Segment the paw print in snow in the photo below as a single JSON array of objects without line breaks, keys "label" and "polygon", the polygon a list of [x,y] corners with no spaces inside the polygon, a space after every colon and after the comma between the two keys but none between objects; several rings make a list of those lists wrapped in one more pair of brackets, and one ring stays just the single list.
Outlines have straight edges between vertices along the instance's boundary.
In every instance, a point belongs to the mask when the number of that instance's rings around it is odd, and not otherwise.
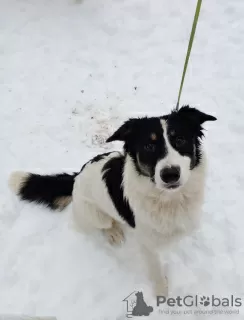
[{"label": "paw print in snow", "polygon": [[210,305],[210,301],[209,297],[203,296],[200,298],[200,304],[204,306],[205,306],[205,307]]}]

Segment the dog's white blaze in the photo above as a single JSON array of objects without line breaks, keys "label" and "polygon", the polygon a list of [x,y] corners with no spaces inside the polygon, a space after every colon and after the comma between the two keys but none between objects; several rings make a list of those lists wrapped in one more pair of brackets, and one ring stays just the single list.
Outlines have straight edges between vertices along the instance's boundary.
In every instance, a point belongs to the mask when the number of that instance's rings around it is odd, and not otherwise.
[{"label": "dog's white blaze", "polygon": [[165,157],[159,161],[158,162],[155,169],[155,180],[157,187],[161,188],[165,185],[164,184],[160,176],[160,171],[166,167],[177,166],[181,167],[180,168],[180,179],[179,181],[180,185],[184,185],[188,180],[190,175],[190,166],[191,160],[190,158],[186,156],[182,156],[178,151],[174,149],[172,145],[170,144],[167,133],[167,123],[165,120],[161,120],[161,122],[163,130],[163,134],[165,142],[167,153]]}]

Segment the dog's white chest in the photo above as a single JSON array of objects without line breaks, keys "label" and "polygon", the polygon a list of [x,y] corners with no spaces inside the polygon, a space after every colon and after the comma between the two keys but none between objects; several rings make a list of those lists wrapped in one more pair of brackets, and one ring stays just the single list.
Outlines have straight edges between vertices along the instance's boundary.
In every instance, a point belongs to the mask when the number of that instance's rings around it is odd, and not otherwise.
[{"label": "dog's white chest", "polygon": [[191,232],[197,225],[199,218],[199,213],[201,209],[201,202],[191,203],[186,199],[181,199],[183,200],[178,202],[171,201],[165,202],[160,200],[156,201],[145,199],[145,201],[134,203],[136,222],[136,232],[140,238],[144,238],[154,246],[162,246],[174,241]]},{"label": "dog's white chest", "polygon": [[197,226],[199,219],[199,215],[203,201],[204,195],[205,171],[205,167],[204,163],[193,171],[189,180],[181,189],[174,192],[163,192],[157,189],[151,181],[135,173],[132,162],[127,161],[124,172],[124,191],[135,216],[136,232],[140,238],[149,240],[154,245],[163,245],[173,241],[191,232]]}]

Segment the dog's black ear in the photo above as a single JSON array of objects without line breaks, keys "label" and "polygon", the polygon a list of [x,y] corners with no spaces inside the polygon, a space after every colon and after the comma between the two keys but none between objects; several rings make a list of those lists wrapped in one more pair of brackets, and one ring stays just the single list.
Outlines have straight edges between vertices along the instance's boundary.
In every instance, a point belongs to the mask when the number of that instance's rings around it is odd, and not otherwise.
[{"label": "dog's black ear", "polygon": [[213,121],[217,120],[217,118],[208,114],[202,112],[195,108],[192,108],[188,106],[183,106],[178,112],[183,115],[189,117],[191,120],[196,122],[200,124],[200,125],[207,121]]},{"label": "dog's black ear", "polygon": [[139,119],[134,119],[132,118],[125,122],[118,130],[114,132],[112,136],[109,137],[106,141],[106,142],[119,141],[126,141],[129,137],[132,132],[132,130],[135,124],[138,120]]},{"label": "dog's black ear", "polygon": [[163,119],[167,121],[169,117],[169,115],[165,115],[161,117]]}]

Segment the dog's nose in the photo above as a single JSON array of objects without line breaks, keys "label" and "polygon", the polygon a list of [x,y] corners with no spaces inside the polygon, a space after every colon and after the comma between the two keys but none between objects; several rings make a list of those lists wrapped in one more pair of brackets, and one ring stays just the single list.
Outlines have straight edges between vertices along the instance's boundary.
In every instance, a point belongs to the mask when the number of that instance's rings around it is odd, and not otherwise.
[{"label": "dog's nose", "polygon": [[166,183],[174,183],[178,181],[180,177],[180,167],[178,166],[173,166],[171,167],[167,167],[161,170],[160,175],[162,180]]}]

